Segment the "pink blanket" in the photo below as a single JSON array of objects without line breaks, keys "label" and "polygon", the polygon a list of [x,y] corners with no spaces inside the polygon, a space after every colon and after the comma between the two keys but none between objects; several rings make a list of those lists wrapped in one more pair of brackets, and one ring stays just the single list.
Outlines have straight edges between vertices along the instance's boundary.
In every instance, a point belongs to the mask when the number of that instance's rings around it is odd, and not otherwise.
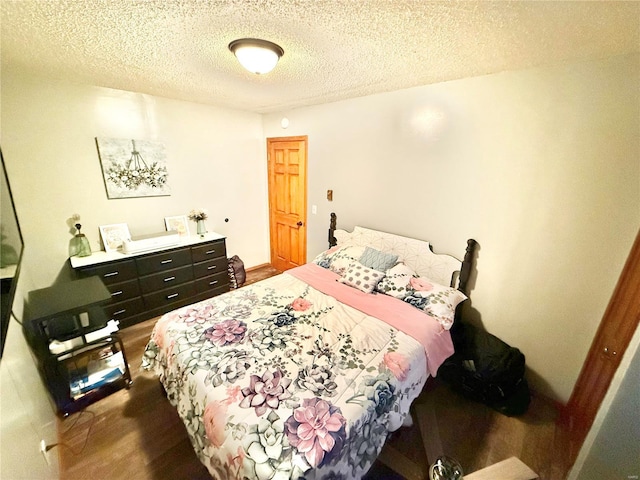
[{"label": "pink blanket", "polygon": [[384,321],[390,325],[412,337],[423,345],[427,359],[427,368],[431,375],[435,377],[438,369],[445,359],[454,353],[453,345],[449,331],[443,329],[439,322],[420,310],[411,305],[393,297],[380,293],[367,294],[357,289],[338,282],[339,275],[315,264],[311,263],[284,272],[303,281],[319,291],[366,314]]}]

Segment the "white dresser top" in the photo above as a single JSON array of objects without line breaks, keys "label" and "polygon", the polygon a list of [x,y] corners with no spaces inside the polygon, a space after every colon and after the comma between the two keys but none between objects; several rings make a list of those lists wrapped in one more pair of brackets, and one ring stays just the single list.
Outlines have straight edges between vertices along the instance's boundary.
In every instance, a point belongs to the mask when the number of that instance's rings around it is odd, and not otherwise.
[{"label": "white dresser top", "polygon": [[102,263],[133,258],[139,256],[151,254],[171,249],[194,245],[201,243],[224,239],[224,236],[214,232],[208,232],[202,236],[198,235],[191,235],[187,237],[181,238],[179,243],[154,250],[128,254],[120,252],[109,252],[101,251],[93,252],[90,256],[82,257],[70,257],[71,267],[78,268],[90,266]]}]

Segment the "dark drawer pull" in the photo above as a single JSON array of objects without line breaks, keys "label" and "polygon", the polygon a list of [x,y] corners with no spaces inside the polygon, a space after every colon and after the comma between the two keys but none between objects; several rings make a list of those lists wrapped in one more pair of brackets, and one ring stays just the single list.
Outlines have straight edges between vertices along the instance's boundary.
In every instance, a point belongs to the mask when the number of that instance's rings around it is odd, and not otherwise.
[{"label": "dark drawer pull", "polygon": [[104,274],[103,277],[109,277],[114,276],[119,274],[119,272],[117,271],[113,272],[112,272]]},{"label": "dark drawer pull", "polygon": [[114,316],[120,315],[126,312],[126,309],[122,309],[122,310],[117,311],[113,313],[113,317]]},{"label": "dark drawer pull", "polygon": [[210,265],[212,266],[208,266],[207,269],[208,270],[212,270],[217,268],[217,266],[215,265]]},{"label": "dark drawer pull", "polygon": [[170,276],[172,277],[168,277],[163,280],[165,282],[167,282],[175,280],[177,278],[174,276]]},{"label": "dark drawer pull", "polygon": [[218,283],[218,281],[217,280],[209,282],[209,285],[214,285]]},{"label": "dark drawer pull", "polygon": [[178,293],[174,293],[174,294],[167,295],[166,298],[167,299],[171,299],[177,297],[178,297],[179,294]]},{"label": "dark drawer pull", "polygon": [[119,291],[111,293],[112,298],[114,296],[116,296],[120,295],[124,292],[122,291]]},{"label": "dark drawer pull", "polygon": [[172,262],[174,260],[170,259],[166,259],[168,260],[164,260],[159,263],[163,264],[168,264]]},{"label": "dark drawer pull", "polygon": [[210,250],[205,252],[207,255],[212,254],[216,252],[215,248],[214,250]]}]

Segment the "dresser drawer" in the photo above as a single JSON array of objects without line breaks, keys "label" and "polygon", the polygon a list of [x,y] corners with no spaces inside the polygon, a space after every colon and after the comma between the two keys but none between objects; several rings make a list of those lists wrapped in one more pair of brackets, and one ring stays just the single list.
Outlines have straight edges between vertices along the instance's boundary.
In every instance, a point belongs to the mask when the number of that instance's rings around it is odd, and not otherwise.
[{"label": "dresser drawer", "polygon": [[145,307],[143,302],[142,297],[135,297],[135,298],[116,303],[109,304],[103,307],[108,318],[120,321],[132,316],[139,314],[145,311]]},{"label": "dresser drawer", "polygon": [[146,308],[151,309],[165,306],[175,302],[179,302],[188,297],[194,296],[196,292],[194,282],[188,282],[174,287],[157,292],[143,295],[144,302]]},{"label": "dresser drawer", "polygon": [[197,294],[203,293],[210,290],[218,289],[222,288],[225,292],[229,290],[229,278],[227,272],[223,272],[217,274],[197,279],[195,282]]},{"label": "dresser drawer", "polygon": [[111,299],[103,309],[108,317],[119,321],[121,329],[189,304],[209,298],[229,291],[228,261],[224,238],[207,236],[206,238],[191,238],[181,244],[150,252],[126,255],[114,255],[101,252],[81,261],[70,261],[77,273],[78,277],[99,276],[111,294]]},{"label": "dresser drawer", "polygon": [[225,257],[226,261],[226,249],[224,240],[220,240],[191,248],[193,262],[197,263],[213,259],[219,257]]},{"label": "dresser drawer", "polygon": [[122,282],[128,280],[135,279],[137,275],[136,265],[134,260],[125,260],[81,269],[79,274],[83,277],[98,275],[101,278],[105,285]]},{"label": "dresser drawer", "polygon": [[153,273],[160,272],[192,263],[191,256],[191,250],[187,248],[186,248],[150,255],[136,259],[137,270],[139,275],[145,275]]},{"label": "dresser drawer", "polygon": [[193,280],[193,269],[191,265],[187,265],[185,266],[150,275],[139,277],[140,287],[143,293],[151,293],[160,290],[173,287],[173,286]]},{"label": "dresser drawer", "polygon": [[140,296],[140,288],[137,280],[133,279],[125,282],[115,284],[111,284],[105,285],[111,294],[112,299],[112,303],[120,302],[126,300],[136,297]]},{"label": "dresser drawer", "polygon": [[227,273],[228,269],[228,261],[226,257],[222,257],[214,259],[208,261],[197,263],[193,265],[194,271],[194,275],[196,279],[222,272]]}]

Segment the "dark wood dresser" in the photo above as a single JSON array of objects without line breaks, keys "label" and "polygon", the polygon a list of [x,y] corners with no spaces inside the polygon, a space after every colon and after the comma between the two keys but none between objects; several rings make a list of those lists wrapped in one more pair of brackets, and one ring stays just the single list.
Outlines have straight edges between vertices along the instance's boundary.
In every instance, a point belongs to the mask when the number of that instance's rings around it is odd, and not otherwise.
[{"label": "dark wood dresser", "polygon": [[229,291],[228,261],[226,255],[225,237],[211,232],[202,236],[191,236],[181,241],[178,245],[142,253],[132,254],[97,252],[87,257],[71,257],[70,261],[79,278],[99,276],[111,294],[111,300],[104,308],[108,318],[120,321],[120,328],[124,328],[167,312],[176,308],[208,298]]}]

